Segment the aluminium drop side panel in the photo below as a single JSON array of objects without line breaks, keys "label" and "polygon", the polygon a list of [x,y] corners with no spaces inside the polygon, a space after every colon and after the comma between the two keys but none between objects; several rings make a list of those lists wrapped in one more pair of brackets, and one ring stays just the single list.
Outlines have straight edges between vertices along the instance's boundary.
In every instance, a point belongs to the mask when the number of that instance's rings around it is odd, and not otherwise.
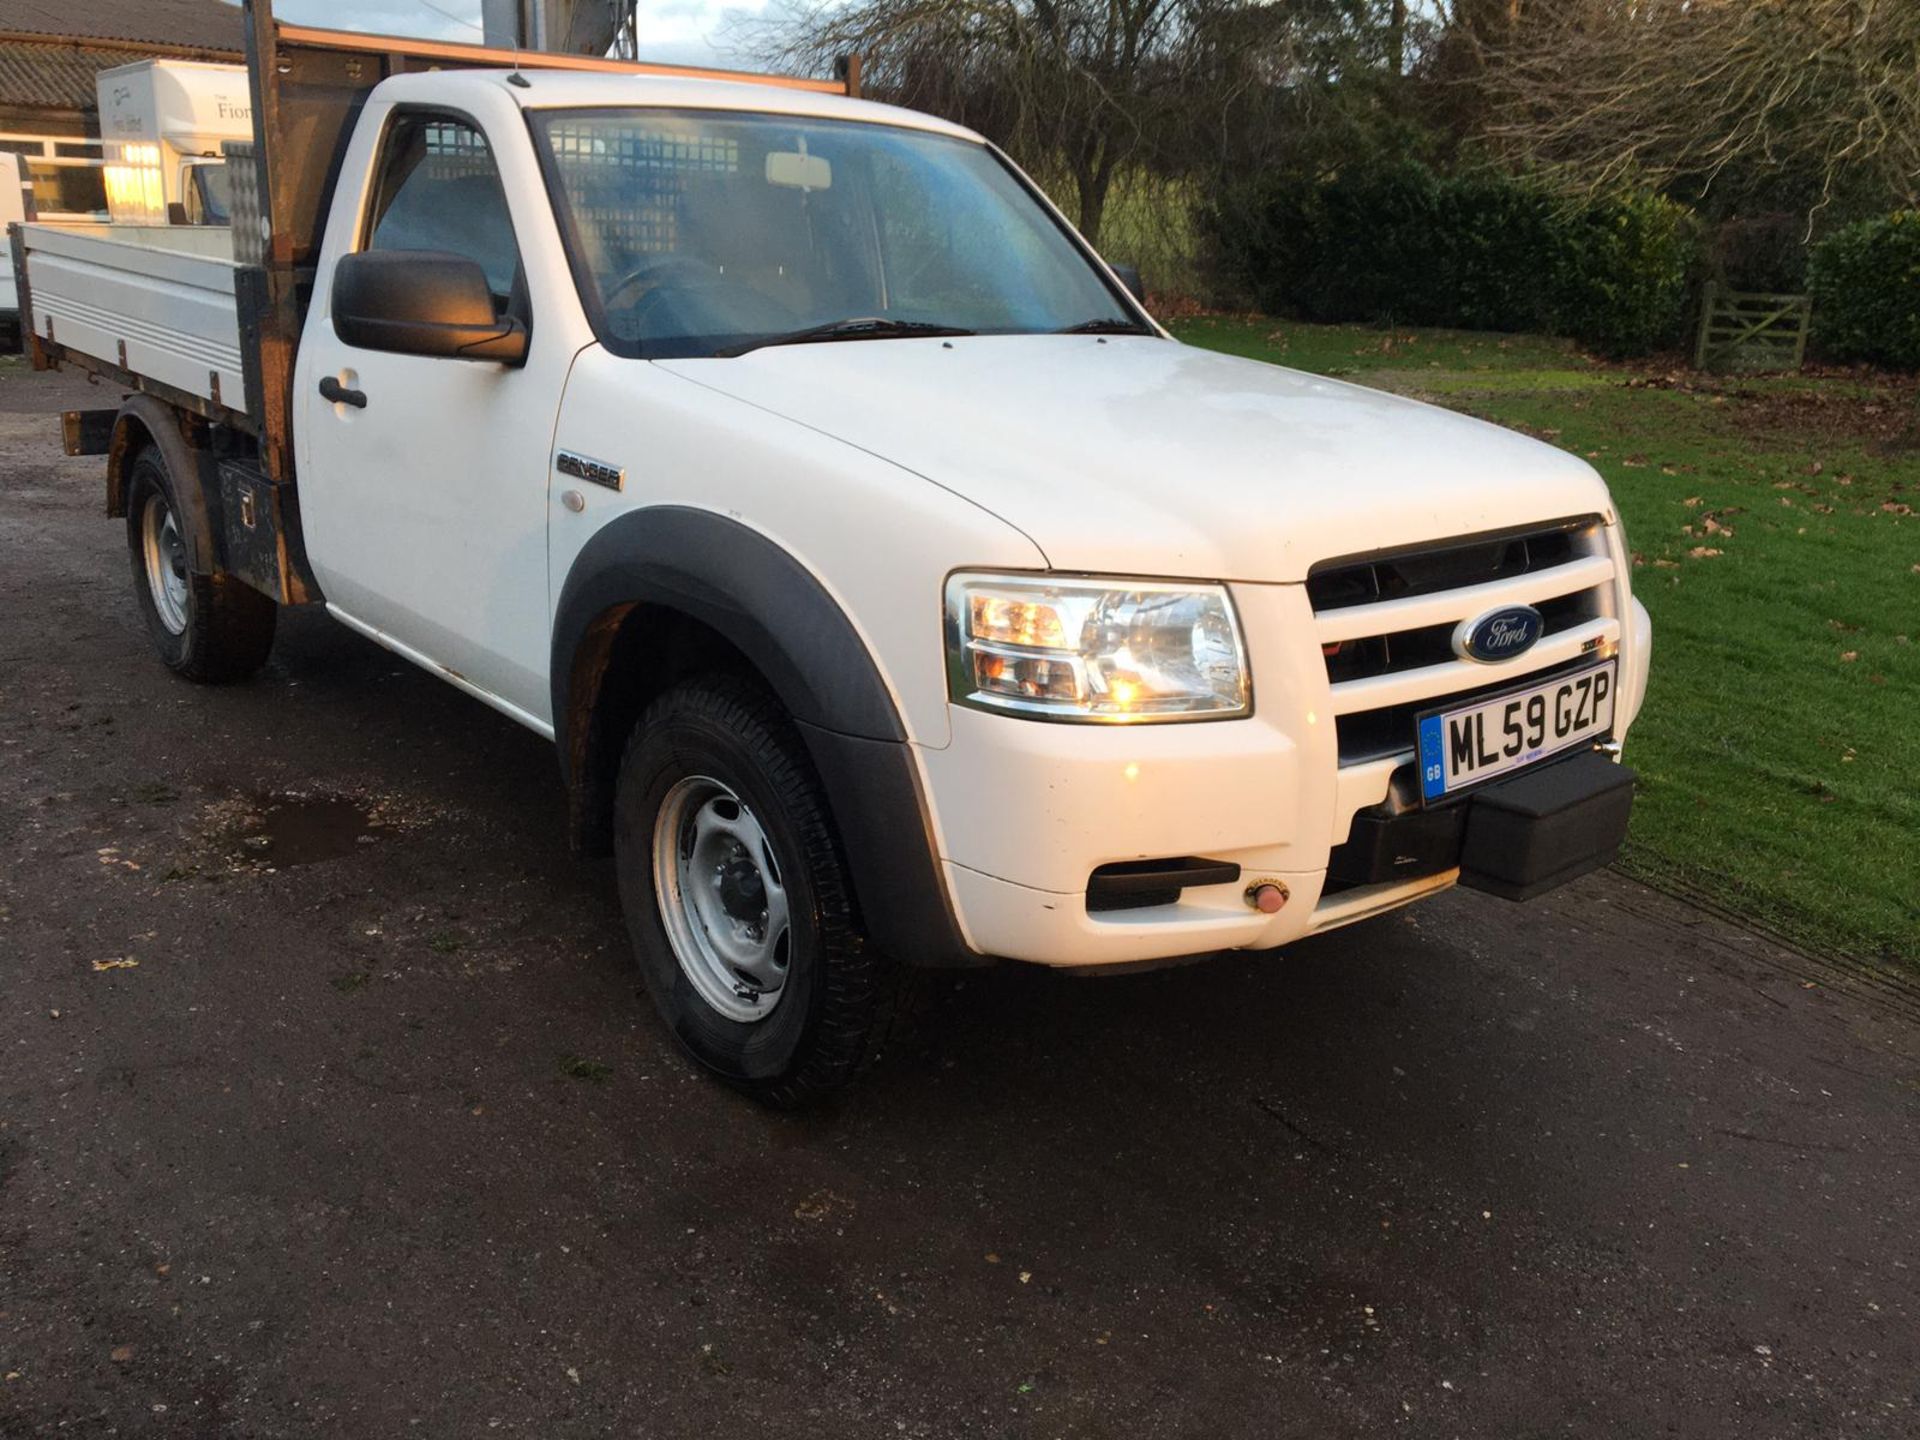
[{"label": "aluminium drop side panel", "polygon": [[124,373],[136,383],[148,381],[204,403],[200,413],[247,410],[248,401],[235,290],[235,265],[220,252],[225,233],[203,229],[185,234],[163,227],[70,226],[34,224],[23,227],[24,269],[32,299],[32,326],[38,340],[96,362],[101,370]]}]

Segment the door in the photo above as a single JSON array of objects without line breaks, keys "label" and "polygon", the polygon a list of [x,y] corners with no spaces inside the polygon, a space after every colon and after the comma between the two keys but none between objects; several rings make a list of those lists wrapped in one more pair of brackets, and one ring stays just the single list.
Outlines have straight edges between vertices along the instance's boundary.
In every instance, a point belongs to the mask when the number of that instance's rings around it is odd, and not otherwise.
[{"label": "door", "polygon": [[496,362],[396,354],[347,346],[316,304],[301,345],[300,400],[303,410],[300,485],[310,559],[332,608],[357,627],[370,631],[540,728],[547,713],[546,521],[549,449],[568,356],[542,338],[530,301],[521,243],[535,217],[514,215],[486,134],[464,116],[396,109],[383,128],[356,250],[449,251],[480,263],[499,311],[521,318],[533,335],[526,365],[514,369]]}]

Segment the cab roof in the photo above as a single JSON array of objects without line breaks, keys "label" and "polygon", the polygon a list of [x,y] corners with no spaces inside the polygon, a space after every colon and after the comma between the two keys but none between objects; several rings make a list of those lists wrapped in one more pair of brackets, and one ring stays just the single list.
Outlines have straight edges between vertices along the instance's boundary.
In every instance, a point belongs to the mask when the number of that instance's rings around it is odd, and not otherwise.
[{"label": "cab roof", "polygon": [[[541,69],[532,55],[524,68],[450,70],[393,76],[380,86],[386,98],[411,99],[415,86],[430,87],[433,99],[455,101],[459,90],[470,86],[505,91],[523,110],[649,108],[788,115],[905,127],[981,143],[978,133],[926,113],[786,83],[779,77],[742,76],[737,79]],[[527,83],[508,83],[513,74]]]}]

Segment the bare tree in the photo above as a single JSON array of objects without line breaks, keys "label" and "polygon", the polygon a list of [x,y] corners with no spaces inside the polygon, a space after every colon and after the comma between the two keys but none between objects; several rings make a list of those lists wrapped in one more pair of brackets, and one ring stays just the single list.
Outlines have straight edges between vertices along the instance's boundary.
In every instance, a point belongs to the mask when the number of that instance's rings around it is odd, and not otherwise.
[{"label": "bare tree", "polygon": [[1123,173],[1175,169],[1190,164],[1194,148],[1217,140],[1232,111],[1289,72],[1289,12],[1249,0],[858,0],[817,9],[775,44],[773,59],[817,71],[846,53],[863,56],[865,84],[878,95],[965,122],[998,141],[1039,174],[1065,173],[1073,188],[1077,224],[1089,240],[1097,240],[1109,197]]},{"label": "bare tree", "polygon": [[1579,187],[1598,190],[1633,181],[1706,196],[1716,187],[1770,187],[1810,217],[1836,200],[1851,197],[1876,206],[1920,201],[1920,3],[1910,0],[1543,0],[1518,12],[1510,28],[1485,43],[1486,68],[1471,81],[1489,90],[1488,136],[1513,155],[1556,170]]}]

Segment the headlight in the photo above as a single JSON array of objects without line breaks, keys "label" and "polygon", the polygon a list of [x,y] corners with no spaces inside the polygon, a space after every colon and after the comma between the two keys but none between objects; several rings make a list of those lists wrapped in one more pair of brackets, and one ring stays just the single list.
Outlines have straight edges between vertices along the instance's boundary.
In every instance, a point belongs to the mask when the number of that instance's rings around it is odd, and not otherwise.
[{"label": "headlight", "polygon": [[946,594],[950,694],[959,703],[1039,718],[1103,723],[1230,718],[1250,713],[1250,679],[1236,616],[1225,588],[1125,579],[1055,579],[1031,576],[959,574],[949,578]]}]

